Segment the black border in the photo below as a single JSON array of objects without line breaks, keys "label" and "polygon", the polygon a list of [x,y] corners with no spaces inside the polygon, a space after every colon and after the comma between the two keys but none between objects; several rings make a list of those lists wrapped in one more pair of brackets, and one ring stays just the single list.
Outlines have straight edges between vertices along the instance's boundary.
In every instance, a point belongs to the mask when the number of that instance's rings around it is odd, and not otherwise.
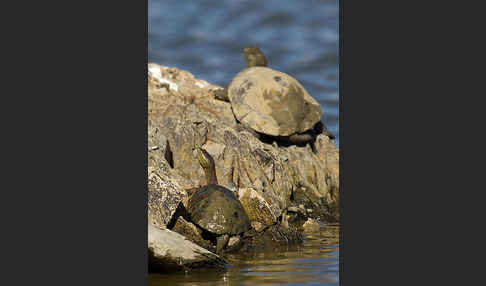
[{"label": "black border", "polygon": [[[8,76],[3,80],[6,133],[2,134],[6,156],[1,158],[9,171],[2,176],[4,184],[4,205],[11,208],[4,217],[11,228],[4,230],[5,245],[12,253],[3,253],[10,266],[8,272],[16,282],[31,279],[32,284],[44,279],[51,283],[76,284],[138,285],[147,283],[146,215],[147,141],[147,58],[148,18],[147,1],[85,2],[81,3],[32,4],[17,9],[26,18],[5,26],[11,32],[4,35],[4,47],[14,44],[4,55],[16,62],[3,64]],[[354,2],[344,9],[345,1],[339,1],[339,46],[340,224],[340,285],[347,279],[349,285],[388,285],[405,280],[422,281],[416,269],[434,264],[427,248],[445,240],[451,233],[423,242],[422,238],[448,218],[427,219],[426,215],[442,205],[452,206],[454,216],[461,214],[460,203],[455,202],[464,188],[454,186],[453,194],[445,194],[454,179],[458,180],[460,174],[443,171],[456,156],[448,151],[466,151],[457,144],[471,141],[449,124],[450,113],[441,120],[435,119],[440,110],[458,110],[453,106],[443,106],[452,86],[461,84],[459,78],[446,77],[440,70],[448,70],[450,57],[470,54],[449,46],[456,30],[441,28],[435,17],[442,15],[454,15],[446,22],[460,25],[456,11],[444,12],[444,3],[426,12],[424,3],[396,3]],[[447,35],[443,43],[434,46],[432,42],[445,30]],[[442,249],[450,256],[457,244],[452,242]],[[344,248],[348,254],[348,271],[344,273]],[[350,193],[351,199],[346,200],[347,210],[344,214],[344,194]],[[344,116],[344,84],[348,100]],[[452,96],[462,95],[458,87]],[[453,202],[445,203],[443,198],[452,198]],[[344,143],[349,154],[344,158]],[[344,246],[344,231],[349,239]],[[443,172],[436,178],[432,172]],[[346,69],[346,85],[342,79]],[[424,89],[421,84],[433,83]],[[436,255],[442,260],[444,252]],[[450,215],[451,208],[443,212]],[[434,135],[441,139],[432,141]],[[467,154],[457,154],[459,159]],[[441,193],[429,195],[435,190]]]},{"label": "black border", "polygon": [[7,75],[2,85],[8,88],[3,93],[5,101],[2,105],[5,117],[3,121],[9,126],[2,135],[8,155],[1,158],[8,170],[2,177],[4,188],[3,206],[10,209],[4,217],[8,223],[3,231],[4,245],[8,249],[1,254],[10,265],[3,278],[12,278],[13,284],[32,285],[41,282],[56,285],[147,285],[147,209],[146,195],[147,173],[147,47],[147,1],[84,1],[55,3],[22,3],[16,8],[12,2],[5,11],[15,16],[4,26],[10,31],[3,36],[4,46],[11,49],[3,52],[12,63],[3,62]]}]

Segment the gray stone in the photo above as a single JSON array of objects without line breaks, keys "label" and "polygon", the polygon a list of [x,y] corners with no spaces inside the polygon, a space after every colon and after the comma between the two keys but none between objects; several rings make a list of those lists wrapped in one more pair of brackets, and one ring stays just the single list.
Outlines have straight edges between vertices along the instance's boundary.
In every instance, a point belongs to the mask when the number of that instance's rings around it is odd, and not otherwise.
[{"label": "gray stone", "polygon": [[178,183],[170,178],[167,173],[164,173],[159,170],[153,168],[149,168],[148,185],[148,223],[161,227],[166,227],[185,194],[185,192]]},{"label": "gray stone", "polygon": [[320,226],[319,222],[311,218],[310,218],[303,224],[303,228],[305,232],[315,232],[319,231],[320,227]]},{"label": "gray stone", "polygon": [[187,221],[183,218],[182,217],[178,217],[175,225],[171,230],[185,236],[187,239],[200,246],[208,250],[213,250],[214,252],[215,248],[211,245],[211,242],[202,238],[202,232],[197,226],[192,223]]},{"label": "gray stone", "polygon": [[224,269],[226,262],[214,253],[210,252],[186,239],[185,237],[168,229],[164,229],[148,224],[148,263],[150,272],[164,272],[178,270],[186,270],[208,268]]}]

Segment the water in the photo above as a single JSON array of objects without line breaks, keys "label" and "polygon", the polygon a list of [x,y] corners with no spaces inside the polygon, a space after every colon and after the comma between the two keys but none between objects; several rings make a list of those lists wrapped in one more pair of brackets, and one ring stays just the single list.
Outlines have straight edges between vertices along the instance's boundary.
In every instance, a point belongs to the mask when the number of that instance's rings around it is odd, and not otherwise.
[{"label": "water", "polygon": [[223,1],[217,0],[195,1],[165,0],[148,0],[149,61],[168,66],[173,66],[190,71],[198,78],[224,86],[245,66],[242,49],[251,44],[259,46],[267,58],[270,67],[287,73],[298,79],[310,94],[320,103],[323,110],[323,121],[330,131],[337,137],[335,141],[339,145],[338,114],[338,5],[337,0],[314,0],[298,1],[268,0],[264,1],[252,0],[235,0]]},{"label": "water", "polygon": [[339,226],[335,225],[322,226],[318,232],[307,233],[303,244],[273,249],[268,249],[264,252],[260,252],[253,255],[232,255],[225,257],[230,263],[227,271],[221,272],[210,271],[169,274],[149,274],[149,285],[153,286],[172,285],[244,285],[286,285],[290,286],[305,285],[316,285],[335,286],[339,285]]}]

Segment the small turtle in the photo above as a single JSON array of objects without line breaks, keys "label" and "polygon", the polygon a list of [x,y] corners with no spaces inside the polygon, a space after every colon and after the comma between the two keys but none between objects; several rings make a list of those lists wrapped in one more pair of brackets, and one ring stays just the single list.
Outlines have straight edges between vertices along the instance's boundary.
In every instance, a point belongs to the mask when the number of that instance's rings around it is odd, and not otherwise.
[{"label": "small turtle", "polygon": [[266,59],[262,52],[256,46],[250,46],[245,49],[245,60],[247,67],[237,74],[226,88],[216,91],[216,99],[227,100],[231,103],[234,115],[240,124],[261,139],[269,138],[276,141],[293,144],[305,144],[314,141],[316,136],[322,133],[334,140],[334,135],[330,133],[321,121],[322,111],[318,102],[310,96],[301,84],[295,79],[287,74],[268,68]]},{"label": "small turtle", "polygon": [[233,192],[222,186],[218,185],[215,169],[214,160],[207,151],[199,147],[196,147],[198,160],[205,172],[207,184],[198,189],[194,190],[192,195],[189,199],[187,205],[187,211],[192,222],[203,229],[215,235],[217,243],[216,251],[219,255],[226,247],[230,236],[238,236],[250,229],[250,224],[249,219],[242,205]]}]

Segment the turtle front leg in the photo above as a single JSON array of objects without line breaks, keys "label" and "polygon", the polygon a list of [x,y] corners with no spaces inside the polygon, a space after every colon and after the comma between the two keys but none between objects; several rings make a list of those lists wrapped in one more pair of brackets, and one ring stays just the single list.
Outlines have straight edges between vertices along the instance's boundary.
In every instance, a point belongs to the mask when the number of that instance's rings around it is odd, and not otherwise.
[{"label": "turtle front leg", "polygon": [[314,144],[316,136],[312,133],[310,132],[306,132],[306,133],[290,135],[287,140],[292,144],[294,144],[300,146],[304,146],[308,144],[309,143],[313,153],[317,154],[317,151]]},{"label": "turtle front leg", "polygon": [[327,128],[322,122],[323,121],[319,121],[314,127],[314,129],[317,133],[318,134],[323,134],[331,139],[335,139],[335,137]]},{"label": "turtle front leg", "polygon": [[218,236],[217,239],[217,251],[216,251],[218,255],[221,255],[223,252],[223,250],[227,244],[229,240],[229,235],[227,234],[223,234],[225,235]]},{"label": "turtle front leg", "polygon": [[306,133],[302,133],[304,134],[296,134],[290,135],[288,139],[290,143],[297,145],[304,145],[308,143],[313,141],[314,137],[312,134]]}]

